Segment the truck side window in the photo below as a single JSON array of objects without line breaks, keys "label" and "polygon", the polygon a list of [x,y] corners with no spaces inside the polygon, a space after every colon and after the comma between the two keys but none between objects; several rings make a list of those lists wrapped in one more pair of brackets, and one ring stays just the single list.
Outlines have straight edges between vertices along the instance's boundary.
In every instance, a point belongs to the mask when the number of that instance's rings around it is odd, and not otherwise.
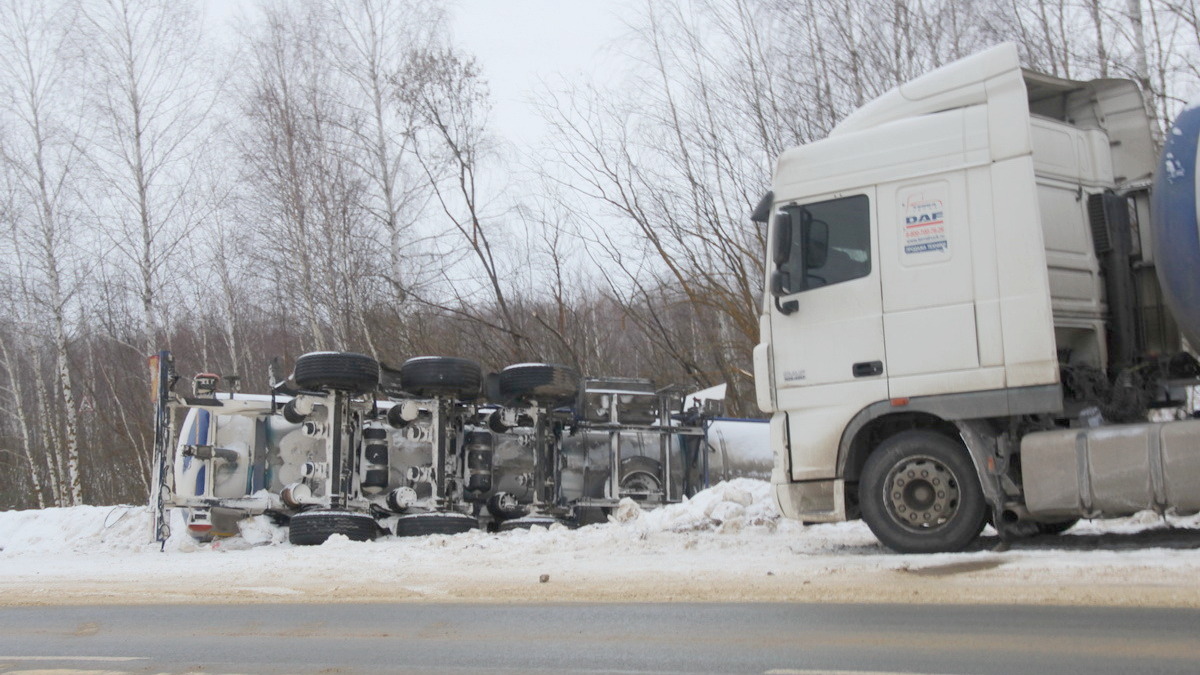
[{"label": "truck side window", "polygon": [[791,256],[781,268],[789,273],[791,292],[800,292],[868,276],[871,270],[870,248],[870,204],[866,194],[801,205],[788,206],[796,230],[793,235]]}]

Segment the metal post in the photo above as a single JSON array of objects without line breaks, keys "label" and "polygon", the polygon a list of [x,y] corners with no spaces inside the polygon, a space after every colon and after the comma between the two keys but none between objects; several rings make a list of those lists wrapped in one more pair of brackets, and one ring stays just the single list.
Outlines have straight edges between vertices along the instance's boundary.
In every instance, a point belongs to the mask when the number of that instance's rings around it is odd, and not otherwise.
[{"label": "metal post", "polygon": [[164,546],[170,535],[170,527],[166,517],[164,489],[168,480],[168,474],[173,468],[173,450],[170,446],[173,435],[173,422],[169,402],[173,370],[173,359],[170,351],[163,350],[149,358],[154,387],[152,391],[155,403],[154,436],[154,474],[151,484],[150,502],[154,510],[154,538]]},{"label": "metal post", "polygon": [[667,503],[671,500],[672,492],[672,485],[671,480],[672,470],[670,458],[671,454],[669,445],[672,438],[670,412],[667,405],[669,398],[665,395],[658,395],[659,424],[661,429],[659,436],[660,442],[660,465],[663,469],[663,478],[662,485],[663,493],[661,499],[663,503]]},{"label": "metal post", "polygon": [[[620,431],[610,429],[609,434],[610,458],[610,497],[614,500],[621,499],[620,464]],[[617,399],[616,393],[610,396],[608,417],[610,425],[619,426]]]},{"label": "metal post", "polygon": [[344,450],[342,422],[344,411],[344,394],[339,391],[331,391],[328,395],[332,401],[328,412],[327,443],[332,470],[326,480],[327,488],[327,495],[331,506],[344,506],[346,482],[343,475],[346,469],[343,454]]},{"label": "metal post", "polygon": [[433,493],[435,503],[440,508],[444,508],[446,504],[446,482],[447,478],[445,474],[447,445],[446,439],[444,399],[435,399],[435,404],[432,409],[431,431],[433,435],[434,458]]}]

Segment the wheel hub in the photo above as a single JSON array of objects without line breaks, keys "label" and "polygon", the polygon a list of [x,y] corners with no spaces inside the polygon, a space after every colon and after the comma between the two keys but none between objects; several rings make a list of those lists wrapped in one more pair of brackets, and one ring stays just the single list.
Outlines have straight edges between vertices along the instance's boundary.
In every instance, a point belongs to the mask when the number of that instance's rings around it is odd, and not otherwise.
[{"label": "wheel hub", "polygon": [[911,529],[926,529],[938,527],[950,521],[957,512],[959,501],[958,481],[952,471],[946,466],[929,457],[910,457],[894,466],[884,482],[885,496],[884,502],[891,517],[897,522]]}]

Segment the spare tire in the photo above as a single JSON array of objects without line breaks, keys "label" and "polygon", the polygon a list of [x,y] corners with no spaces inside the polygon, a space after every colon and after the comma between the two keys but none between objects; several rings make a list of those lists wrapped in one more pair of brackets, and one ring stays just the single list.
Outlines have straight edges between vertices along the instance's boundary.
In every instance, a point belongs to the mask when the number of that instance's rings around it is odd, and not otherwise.
[{"label": "spare tire", "polygon": [[364,394],[373,391],[378,387],[380,376],[380,367],[376,360],[363,354],[344,352],[311,352],[303,355],[296,360],[293,378],[298,386],[303,390],[314,391],[333,390],[356,394]]},{"label": "spare tire", "polygon": [[294,545],[319,545],[335,534],[341,534],[353,541],[370,541],[375,539],[379,532],[379,526],[373,517],[365,513],[334,510],[313,510],[297,513],[291,517],[289,525],[289,542]]},{"label": "spare tire", "polygon": [[543,404],[554,405],[573,403],[579,391],[580,377],[576,371],[565,366],[540,363],[528,363],[508,366],[499,375],[499,388],[501,396],[507,400],[536,401]]},{"label": "spare tire", "polygon": [[479,396],[483,380],[482,370],[480,364],[467,359],[448,357],[429,356],[409,359],[400,368],[401,387],[404,392],[421,397],[445,396],[467,400],[473,400]]}]

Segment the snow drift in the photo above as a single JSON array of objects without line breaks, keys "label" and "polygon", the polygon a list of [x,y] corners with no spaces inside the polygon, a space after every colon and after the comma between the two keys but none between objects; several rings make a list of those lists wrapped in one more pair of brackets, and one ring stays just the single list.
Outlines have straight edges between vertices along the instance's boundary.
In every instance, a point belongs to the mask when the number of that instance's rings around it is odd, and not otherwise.
[{"label": "snow drift", "polygon": [[1006,554],[989,551],[997,540],[984,538],[979,548],[961,554],[897,555],[883,548],[861,522],[806,526],[781,517],[763,480],[737,479],[707,489],[686,502],[650,511],[625,500],[606,523],[573,530],[561,526],[500,533],[483,532],[357,542],[336,535],[320,547],[291,546],[284,529],[263,516],[243,520],[239,536],[207,544],[194,544],[178,521],[163,553],[151,539],[151,515],[145,506],[92,507],[0,512],[0,604],[209,602],[598,601],[790,601],[1085,602],[1200,606],[1200,593],[1193,581],[1200,568],[1200,517],[1168,518],[1148,513],[1116,521],[1083,522],[1066,535],[1021,542]]}]

